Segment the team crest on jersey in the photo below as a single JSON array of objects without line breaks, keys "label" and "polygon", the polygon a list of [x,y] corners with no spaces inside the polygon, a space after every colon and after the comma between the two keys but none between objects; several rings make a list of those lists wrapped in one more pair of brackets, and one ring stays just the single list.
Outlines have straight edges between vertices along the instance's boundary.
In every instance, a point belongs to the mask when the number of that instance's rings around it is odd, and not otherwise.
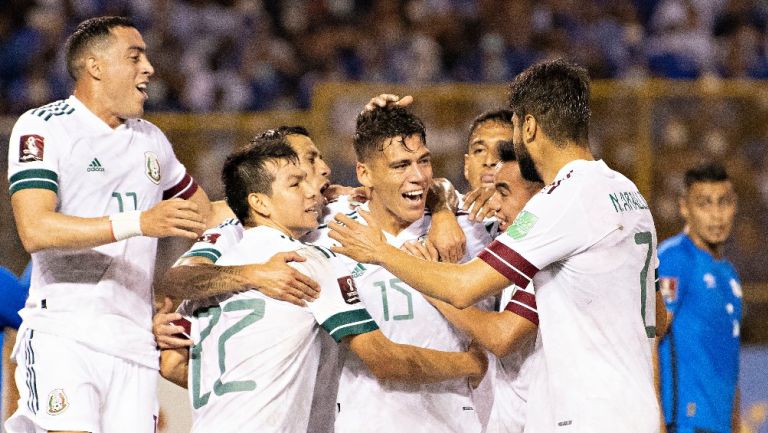
[{"label": "team crest on jersey", "polygon": [[206,243],[215,244],[218,239],[221,235],[220,233],[207,233],[209,234],[204,234],[199,237],[196,241],[197,242],[202,242]]},{"label": "team crest on jersey", "polygon": [[24,135],[20,137],[19,162],[24,162],[43,161],[44,155],[44,137],[32,134],[34,135]]},{"label": "team crest on jersey", "polygon": [[523,210],[515,219],[514,221],[507,230],[507,234],[514,239],[517,240],[521,239],[527,235],[538,220],[538,217],[530,212]]},{"label": "team crest on jersey", "polygon": [[145,152],[145,173],[152,182],[159,185],[161,178],[159,161],[157,155],[153,152]]},{"label": "team crest on jersey", "polygon": [[344,301],[348,304],[352,305],[361,302],[353,279],[351,276],[343,276],[345,277],[338,278],[337,282],[341,291]]},{"label": "team crest on jersey", "polygon": [[63,412],[68,406],[68,400],[65,393],[64,393],[63,389],[55,389],[49,393],[48,398],[48,406],[47,413],[50,415],[57,415]]},{"label": "team crest on jersey", "polygon": [[659,285],[661,293],[667,302],[672,302],[677,299],[678,279],[674,278],[665,277],[659,279]]}]

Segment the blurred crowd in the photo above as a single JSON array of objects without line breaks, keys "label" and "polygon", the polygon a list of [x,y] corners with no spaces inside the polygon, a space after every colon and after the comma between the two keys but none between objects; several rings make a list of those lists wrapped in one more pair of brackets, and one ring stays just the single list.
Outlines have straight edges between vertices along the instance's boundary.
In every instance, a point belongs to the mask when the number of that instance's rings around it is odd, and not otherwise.
[{"label": "blurred crowd", "polygon": [[146,39],[156,72],[151,91],[150,110],[202,112],[308,108],[314,83],[324,80],[395,82],[412,85],[446,82],[505,82],[535,61],[565,56],[589,68],[593,78],[634,79],[648,77],[691,79],[708,76],[731,78],[768,78],[768,41],[765,3],[752,0],[381,0],[3,0],[0,13],[0,114],[15,114],[69,94],[69,80],[65,71],[62,46],[66,36],[85,18],[100,15],[123,15],[132,17]]}]

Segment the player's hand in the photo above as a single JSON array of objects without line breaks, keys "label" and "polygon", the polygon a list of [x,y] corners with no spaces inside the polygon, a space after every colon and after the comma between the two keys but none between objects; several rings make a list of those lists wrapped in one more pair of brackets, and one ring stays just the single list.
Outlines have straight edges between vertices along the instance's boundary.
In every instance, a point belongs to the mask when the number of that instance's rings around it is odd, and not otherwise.
[{"label": "player's hand", "polygon": [[431,242],[438,251],[441,261],[455,263],[459,262],[465,256],[466,246],[466,237],[461,227],[452,212],[444,210],[442,211],[433,213],[431,226],[429,230],[427,239]]},{"label": "player's hand", "polygon": [[409,105],[413,102],[413,96],[407,95],[401,98],[397,95],[391,94],[381,94],[372,98],[366,105],[363,111],[371,111],[378,107],[380,108],[389,107],[405,107]]},{"label": "player's hand", "polygon": [[495,188],[489,187],[481,187],[472,191],[465,196],[462,209],[469,212],[469,221],[481,222],[486,218],[493,217],[495,214],[495,209],[492,209],[489,205],[490,198],[492,197],[495,192]]},{"label": "player's hand", "polygon": [[423,239],[421,240],[414,240],[406,241],[401,247],[401,249],[416,257],[430,261],[439,261],[439,253],[432,243],[432,242],[427,239]]},{"label": "player's hand", "polygon": [[292,261],[299,262],[306,261],[304,257],[295,252],[287,252],[274,255],[270,260],[263,264],[253,265],[245,265],[241,267],[240,274],[251,282],[258,291],[271,298],[292,303],[299,306],[304,306],[306,301],[314,301],[319,295],[319,285],[313,280],[287,264]]},{"label": "player's hand", "polygon": [[199,213],[197,204],[191,201],[176,198],[162,201],[150,209],[141,213],[141,229],[144,236],[155,237],[159,238],[173,236],[194,239],[201,235],[206,228],[205,222],[201,214]]},{"label": "player's hand", "polygon": [[193,345],[193,341],[181,335],[185,330],[182,326],[178,326],[171,323],[172,321],[182,319],[181,313],[172,312],[173,302],[169,297],[165,297],[163,305],[158,310],[154,316],[152,330],[155,337],[158,348],[163,349],[171,349],[186,348]]},{"label": "player's hand", "polygon": [[469,376],[468,380],[470,385],[473,389],[477,388],[482,381],[488,369],[488,359],[485,351],[480,344],[473,340],[469,346],[467,351],[478,364],[480,367],[481,373],[475,375]]},{"label": "player's hand", "polygon": [[342,196],[346,195],[350,196],[354,194],[356,188],[342,185],[335,184],[331,184],[323,191],[323,195],[325,199],[329,202],[333,201]]},{"label": "player's hand", "polygon": [[380,265],[380,258],[385,250],[390,247],[377,223],[373,219],[368,212],[359,209],[358,214],[366,221],[368,225],[362,224],[343,214],[336,214],[335,221],[328,225],[330,230],[329,237],[337,241],[340,245],[330,248],[334,252],[345,255],[361,263],[368,263]]}]

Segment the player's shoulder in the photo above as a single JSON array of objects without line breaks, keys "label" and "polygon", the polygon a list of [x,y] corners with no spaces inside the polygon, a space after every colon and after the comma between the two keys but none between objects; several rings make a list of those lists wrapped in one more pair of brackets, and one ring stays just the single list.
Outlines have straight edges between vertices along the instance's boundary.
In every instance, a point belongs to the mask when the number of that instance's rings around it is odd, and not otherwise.
[{"label": "player's shoulder", "polygon": [[683,232],[661,242],[658,247],[659,269],[661,274],[681,274],[694,269],[694,265],[696,258],[696,251],[691,246],[690,240]]},{"label": "player's shoulder", "polygon": [[682,232],[659,243],[658,250],[658,254],[660,258],[674,258],[683,255],[689,255],[690,253],[687,243],[687,236]]},{"label": "player's shoulder", "polygon": [[58,121],[67,121],[72,119],[71,115],[75,113],[77,108],[69,99],[63,99],[48,103],[42,106],[30,109],[20,116],[19,120],[32,121],[36,121],[50,124],[54,124]]}]

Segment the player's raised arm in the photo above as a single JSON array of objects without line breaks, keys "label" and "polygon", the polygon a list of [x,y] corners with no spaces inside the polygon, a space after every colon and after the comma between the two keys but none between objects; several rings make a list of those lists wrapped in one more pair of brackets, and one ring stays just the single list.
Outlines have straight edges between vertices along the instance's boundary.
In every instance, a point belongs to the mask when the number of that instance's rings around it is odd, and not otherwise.
[{"label": "player's raised arm", "polygon": [[348,256],[359,262],[376,264],[385,267],[409,285],[425,294],[445,301],[459,308],[464,308],[473,304],[485,297],[498,292],[510,284],[510,281],[483,261],[477,259],[461,264],[431,262],[417,258],[388,244],[379,227],[365,211],[359,211],[360,215],[367,220],[368,225],[361,224],[343,215],[337,215],[336,220],[341,224],[330,224],[330,237],[339,242],[340,246],[332,248],[333,251]]},{"label": "player's raised arm", "polygon": [[456,218],[456,213],[458,205],[458,197],[452,184],[445,178],[434,179],[428,192],[426,205],[432,212],[432,221],[428,234],[428,238],[439,252],[441,260],[455,263],[461,260],[465,254],[466,248],[466,237]]}]

